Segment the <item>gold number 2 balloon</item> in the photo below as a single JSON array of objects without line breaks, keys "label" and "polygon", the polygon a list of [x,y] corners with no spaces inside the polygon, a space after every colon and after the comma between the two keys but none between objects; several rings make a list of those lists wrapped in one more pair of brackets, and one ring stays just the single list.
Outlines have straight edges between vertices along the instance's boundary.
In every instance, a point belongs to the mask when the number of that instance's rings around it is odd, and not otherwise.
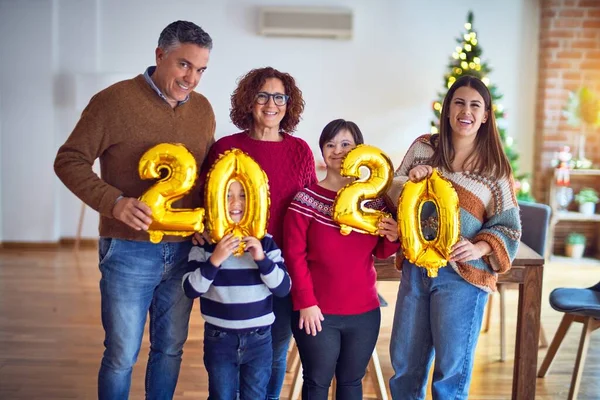
[{"label": "gold number 2 balloon", "polygon": [[[254,159],[242,151],[235,148],[224,153],[213,165],[208,174],[205,189],[205,206],[207,214],[207,228],[213,241],[218,242],[227,234],[231,233],[240,238],[246,236],[253,236],[259,239],[265,237],[269,215],[270,199],[268,181],[266,174]],[[232,179],[241,183],[245,193],[245,212],[239,223],[234,222],[229,215],[227,197],[228,189]],[[244,246],[242,242],[234,254],[239,256],[244,253]]]},{"label": "gold number 2 balloon", "polygon": [[181,144],[162,143],[155,146],[144,153],[139,162],[138,172],[142,179],[161,179],[161,171],[166,170],[168,174],[147,190],[139,199],[151,208],[153,220],[149,228],[150,241],[154,243],[160,242],[164,235],[189,236],[196,231],[203,231],[204,208],[188,209],[172,209],[172,203],[182,198],[194,185],[197,174],[197,167],[193,155]]},{"label": "gold number 2 balloon", "polygon": [[[453,246],[459,239],[460,229],[459,209],[458,196],[450,181],[441,176],[435,168],[432,175],[428,178],[416,183],[409,181],[405,184],[399,199],[398,218],[399,234],[404,255],[411,263],[427,269],[429,277],[437,277],[439,268],[446,266]],[[423,206],[427,201],[432,201],[436,206],[439,219],[437,237],[432,240],[426,240],[421,230],[421,213]]]},{"label": "gold number 2 balloon", "polygon": [[369,175],[366,180],[359,180],[351,182],[339,191],[333,204],[333,218],[340,226],[340,231],[343,235],[347,235],[353,230],[363,233],[378,235],[378,225],[381,219],[391,215],[380,211],[363,208],[364,201],[378,198],[386,192],[391,184],[393,176],[393,168],[392,163],[388,156],[378,148],[368,145],[359,145],[347,154],[342,164],[341,175],[348,177],[361,178],[360,167],[366,167],[369,171]]}]

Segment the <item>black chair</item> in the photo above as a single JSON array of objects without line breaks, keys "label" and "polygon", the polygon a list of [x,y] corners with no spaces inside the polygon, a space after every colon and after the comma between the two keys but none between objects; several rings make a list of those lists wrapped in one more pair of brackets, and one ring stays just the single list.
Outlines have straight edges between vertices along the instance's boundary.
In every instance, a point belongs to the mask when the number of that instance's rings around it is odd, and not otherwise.
[{"label": "black chair", "polygon": [[538,373],[538,377],[542,378],[546,375],[561,344],[572,322],[578,322],[583,323],[583,327],[579,344],[579,347],[572,377],[568,400],[576,399],[580,386],[581,378],[591,332],[600,328],[600,282],[589,288],[582,289],[576,288],[558,288],[552,291],[550,295],[550,304],[555,310],[565,313],[550,346]]},{"label": "black chair", "polygon": [[[527,245],[533,250],[544,257],[546,251],[547,235],[551,212],[551,208],[546,204],[519,201],[522,226],[522,234],[521,241]],[[501,352],[500,361],[506,361],[506,318],[505,295],[507,289],[518,289],[518,284],[506,283],[497,283],[500,300],[500,314]],[[489,328],[491,316],[492,300],[495,296],[490,296],[487,307],[487,313],[483,332],[487,332]],[[542,326],[540,324],[540,347],[548,347],[547,340]]]}]

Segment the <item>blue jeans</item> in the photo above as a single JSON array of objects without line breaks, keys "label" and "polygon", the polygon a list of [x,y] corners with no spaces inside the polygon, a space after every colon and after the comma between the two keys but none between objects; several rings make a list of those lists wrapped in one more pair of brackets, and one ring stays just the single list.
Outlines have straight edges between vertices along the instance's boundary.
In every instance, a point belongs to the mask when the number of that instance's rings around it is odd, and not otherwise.
[{"label": "blue jeans", "polygon": [[265,327],[256,329],[246,333],[235,333],[224,331],[213,325],[205,323],[204,338],[204,363],[209,377],[209,400],[235,400],[239,389],[239,400],[264,400],[266,396],[266,389],[271,373],[272,354],[271,327]]},{"label": "blue jeans", "polygon": [[301,358],[303,370],[302,400],[327,400],[330,385],[335,372],[337,381],[336,398],[346,400],[359,400],[363,399],[362,382],[368,364],[376,344],[379,332],[381,317],[381,309],[377,308],[368,312],[355,315],[337,315],[325,314],[322,323],[322,331],[313,336],[298,328],[299,312],[294,312],[292,328]]},{"label": "blue jeans", "polygon": [[267,390],[267,400],[278,400],[280,395],[286,373],[287,363],[287,354],[289,347],[292,334],[291,327],[292,306],[290,294],[283,298],[273,296],[273,310],[275,317],[275,321],[272,326],[272,336],[273,358],[271,375]]},{"label": "blue jeans", "polygon": [[390,345],[391,364],[395,372],[390,381],[390,389],[393,399],[425,399],[427,379],[430,366],[435,354],[435,362],[432,387],[433,398],[443,400],[467,399],[471,378],[475,350],[481,326],[485,306],[488,296],[486,292],[468,283],[449,266],[439,269],[437,278],[428,278],[426,270],[404,261],[401,281],[397,299]]},{"label": "blue jeans", "polygon": [[192,242],[167,243],[157,244],[100,237],[99,243],[101,307],[102,322],[105,332],[105,347],[98,378],[98,399],[120,400],[129,398],[132,368],[136,362],[140,348],[147,316],[149,312],[150,351],[147,365],[145,386],[147,399],[172,399],[177,382],[184,345],[187,338],[192,300],[186,297],[181,287],[182,276],[188,269],[187,259]]}]

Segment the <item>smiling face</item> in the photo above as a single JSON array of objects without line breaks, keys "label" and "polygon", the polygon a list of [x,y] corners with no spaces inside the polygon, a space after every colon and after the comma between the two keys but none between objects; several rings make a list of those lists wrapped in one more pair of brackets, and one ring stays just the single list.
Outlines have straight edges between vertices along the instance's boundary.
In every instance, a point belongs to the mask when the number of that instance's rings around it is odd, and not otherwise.
[{"label": "smiling face", "polygon": [[323,158],[328,169],[339,172],[341,169],[342,162],[344,158],[350,151],[356,147],[356,143],[352,134],[348,129],[342,129],[330,140],[325,143],[322,149]]},{"label": "smiling face", "polygon": [[166,51],[160,47],[156,49],[156,68],[151,78],[167,99],[168,102],[173,108],[177,106],[178,102],[185,100],[188,95],[193,91],[198,84],[204,71],[206,70],[210,54],[210,50],[191,43],[184,43],[173,47]]},{"label": "smiling face", "polygon": [[462,86],[455,91],[450,104],[449,113],[449,120],[453,137],[470,137],[475,138],[482,123],[486,123],[488,116],[488,112],[483,98],[477,90],[468,86]]},{"label": "smiling face", "polygon": [[[253,122],[255,129],[260,130],[267,128],[279,131],[279,126],[286,113],[287,104],[280,106],[276,105],[272,96],[270,96],[266,104],[262,105],[255,101],[253,107]],[[283,82],[277,78],[268,78],[262,86],[259,91],[270,94],[281,94],[285,95],[285,88]]]},{"label": "smiling face", "polygon": [[228,191],[227,197],[228,205],[228,211],[229,215],[234,222],[239,223],[244,215],[245,207],[245,194],[243,186],[237,181],[233,181],[230,185]]}]

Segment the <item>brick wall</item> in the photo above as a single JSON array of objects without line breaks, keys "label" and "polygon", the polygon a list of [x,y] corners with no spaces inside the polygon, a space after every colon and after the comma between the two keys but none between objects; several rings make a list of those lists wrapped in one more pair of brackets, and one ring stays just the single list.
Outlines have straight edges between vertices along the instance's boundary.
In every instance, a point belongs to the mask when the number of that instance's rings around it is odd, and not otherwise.
[{"label": "brick wall", "polygon": [[[549,181],[552,172],[551,161],[555,153],[562,145],[569,144],[573,153],[577,149],[576,140],[581,130],[568,125],[562,111],[567,101],[569,92],[585,85],[600,95],[600,0],[541,0],[539,71],[538,82],[536,128],[533,189],[535,197],[541,201],[547,201]],[[564,221],[557,226],[554,249],[556,253],[562,253],[564,236],[575,228],[591,238],[596,238],[600,227],[600,223],[577,223]],[[587,130],[585,152],[585,156],[593,161],[596,165],[600,165],[600,130]],[[597,253],[598,247],[592,243],[588,250],[589,254]],[[594,185],[600,188],[600,177],[593,181],[584,183]],[[578,189],[578,182],[573,182],[575,193]]]}]

